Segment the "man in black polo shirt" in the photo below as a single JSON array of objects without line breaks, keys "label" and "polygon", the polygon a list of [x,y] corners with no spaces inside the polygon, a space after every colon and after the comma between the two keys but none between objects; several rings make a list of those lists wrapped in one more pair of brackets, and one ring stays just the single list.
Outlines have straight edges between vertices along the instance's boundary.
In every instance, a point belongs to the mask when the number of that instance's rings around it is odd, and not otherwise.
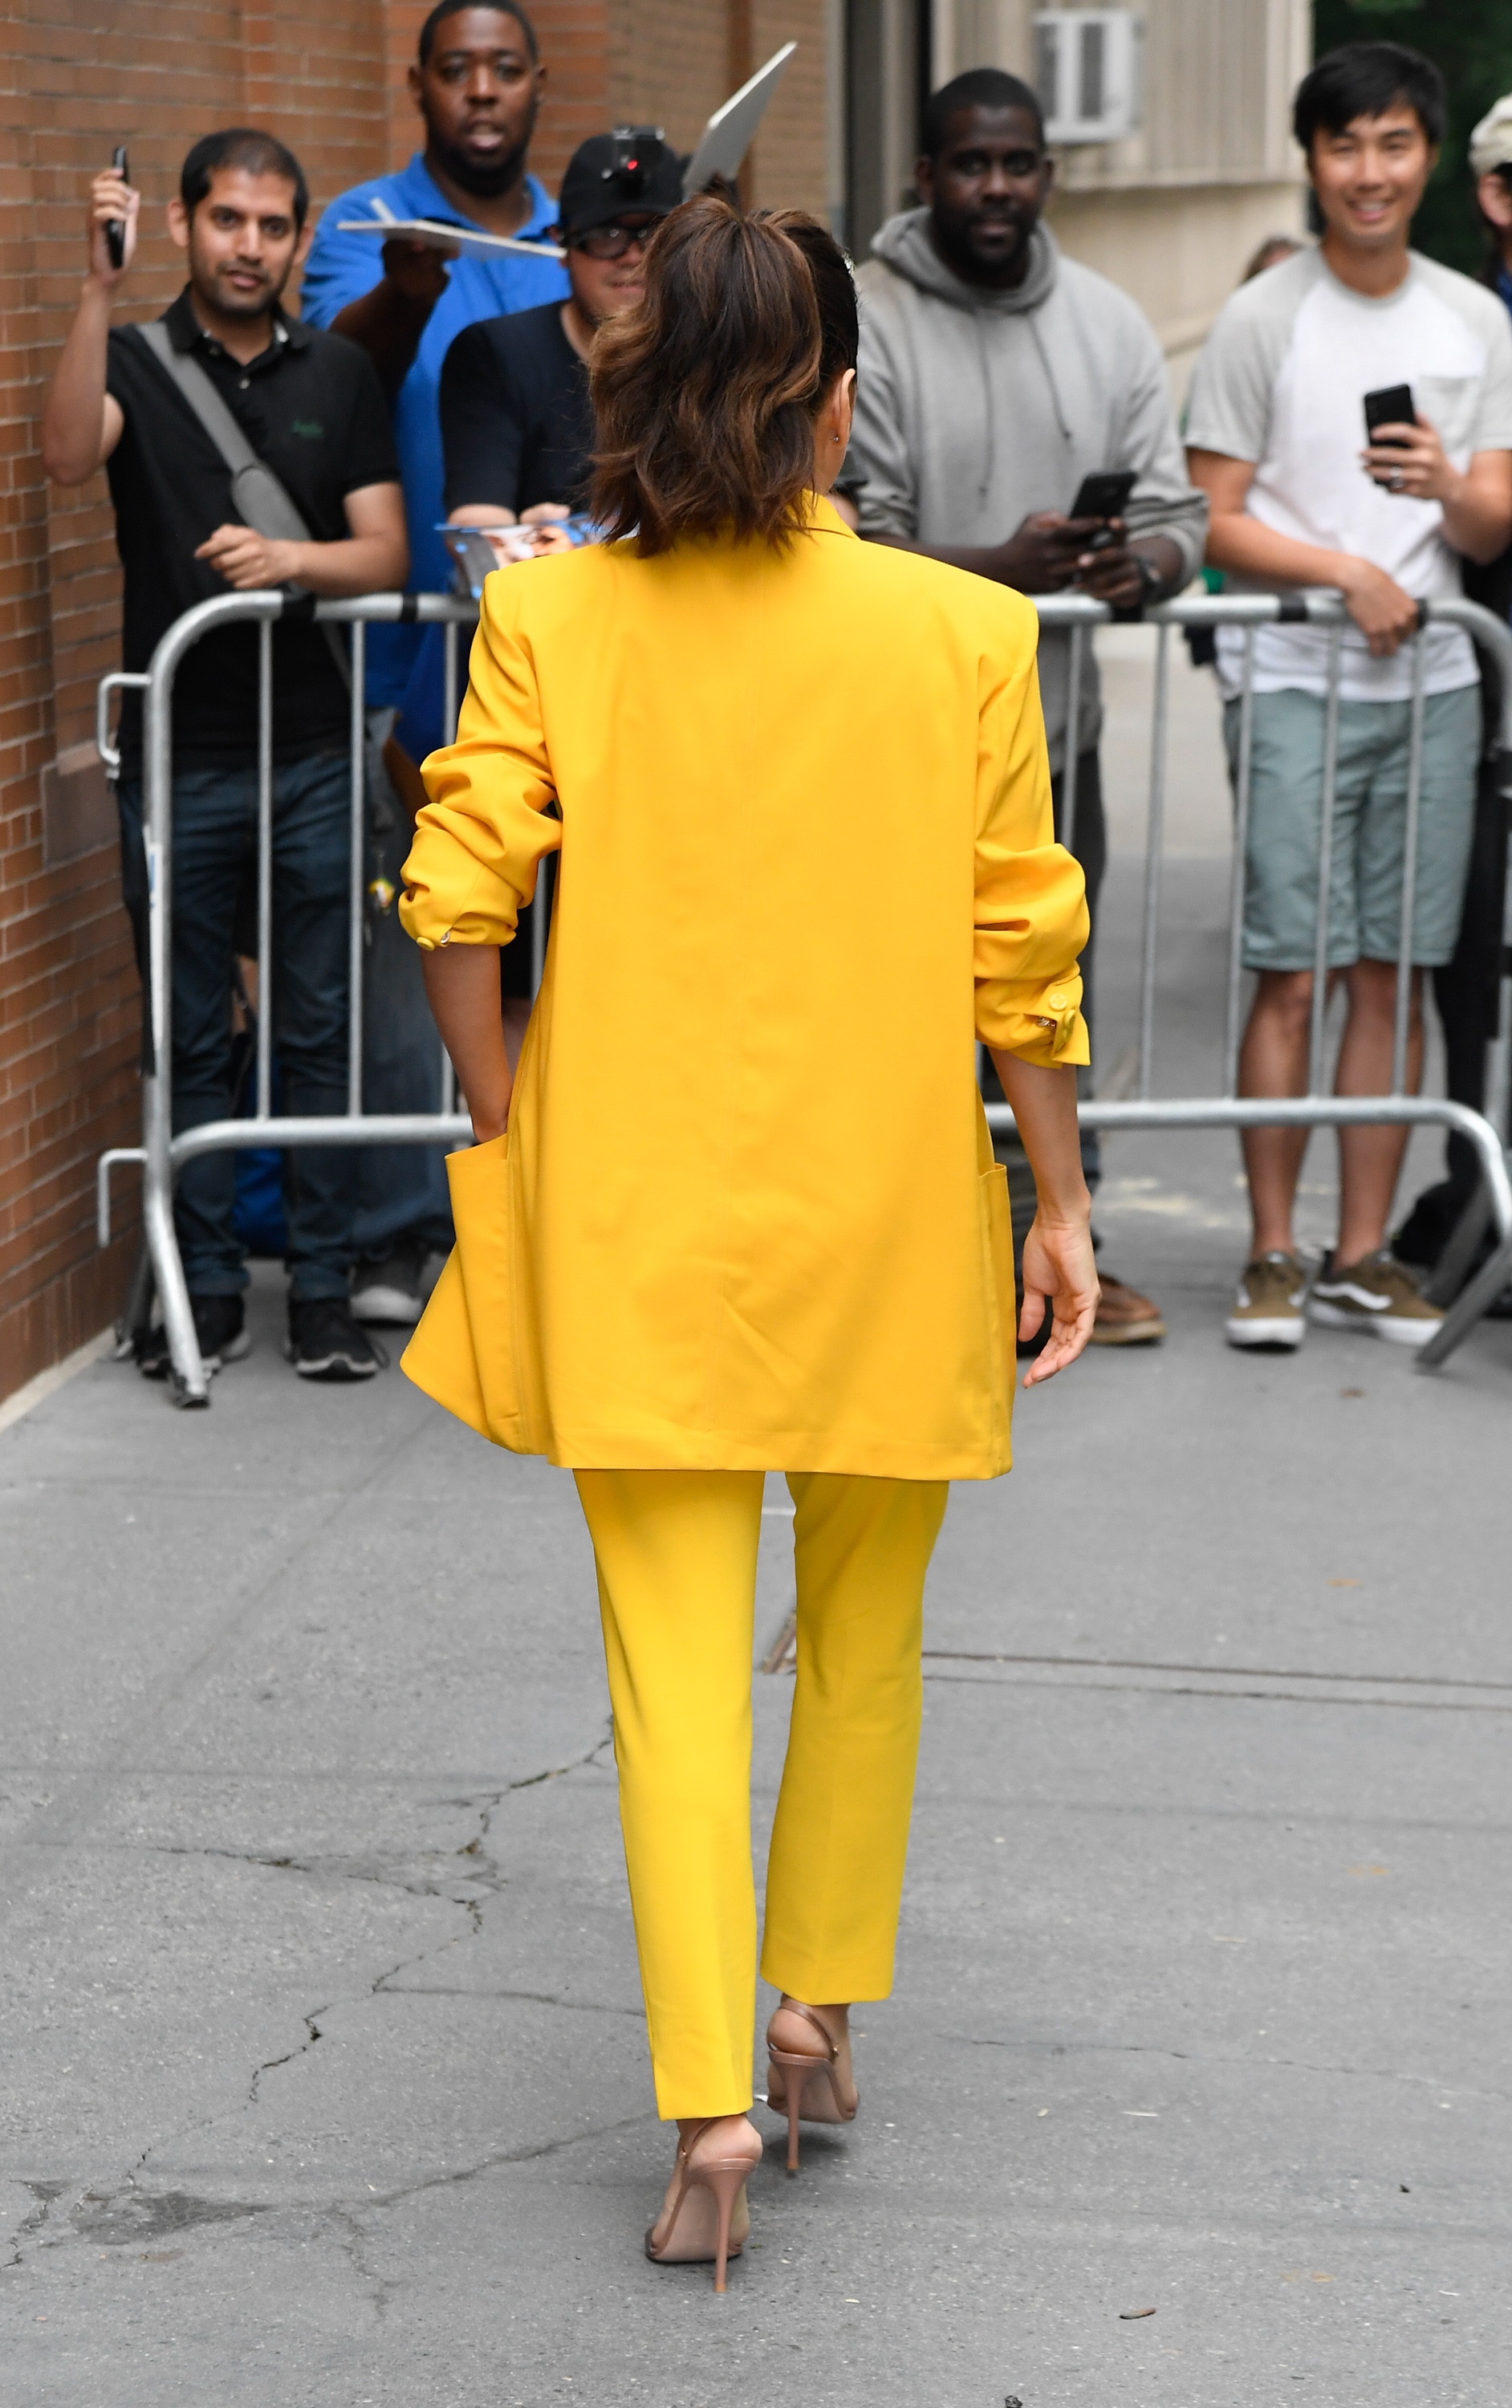
[{"label": "man in black polo shirt", "polygon": [[[594,440],[586,361],[597,324],[637,304],[644,290],[644,251],[656,227],[681,201],[681,163],[651,129],[620,129],[580,144],[563,175],[554,237],[566,248],[570,299],[479,321],[456,336],[446,355],[439,384],[446,500],[450,523],[467,525],[536,524],[542,549],[569,540],[550,526],[581,507]],[[501,955],[506,1037],[511,1063],[517,1060],[530,1010],[533,904],[521,912],[519,937]]]},{"label": "man in black polo shirt", "polygon": [[[307,185],[296,160],[269,135],[240,128],[206,137],[189,152],[167,220],[188,260],[189,285],[162,320],[175,351],[195,359],[312,530],[309,543],[268,539],[237,520],[226,462],[140,329],[108,324],[134,251],[139,197],[112,174],[94,179],[89,214],[89,271],[45,408],[42,451],[51,477],[73,486],[107,466],[124,576],[122,663],[144,670],[160,638],[185,610],[212,595],[291,585],[329,596],[400,586],[407,566],[401,490],[386,408],[373,365],[353,344],[285,317],[278,297],[306,248]],[[349,690],[322,629],[296,623],[274,631],[274,947],[271,1006],[286,1109],[299,1114],[346,1111],[349,831]],[[217,630],[187,655],[175,682],[172,1027],[173,1127],[178,1132],[230,1113],[230,979],[236,893],[256,847],[258,631],[249,624]],[[290,1355],[303,1376],[345,1381],[371,1376],[381,1360],[347,1307],[357,1160],[352,1149],[293,1149],[286,1159]],[[233,1230],[234,1156],[220,1152],[186,1165],[176,1198],[176,1225],[203,1355],[209,1369],[244,1353],[245,1254]],[[140,710],[133,695],[121,717],[122,868],[141,960],[145,913]],[[152,1332],[139,1359],[150,1376],[167,1369],[162,1332]],[[122,265],[113,266],[105,228],[123,223]]]}]

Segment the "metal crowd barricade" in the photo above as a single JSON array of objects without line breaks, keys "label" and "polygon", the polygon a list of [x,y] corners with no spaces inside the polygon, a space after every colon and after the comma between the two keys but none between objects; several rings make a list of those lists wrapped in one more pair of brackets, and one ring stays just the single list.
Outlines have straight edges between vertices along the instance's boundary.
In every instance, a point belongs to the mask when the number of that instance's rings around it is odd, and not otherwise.
[{"label": "metal crowd barricade", "polygon": [[[1410,979],[1398,975],[1392,1091],[1387,1096],[1341,1098],[1324,1093],[1327,930],[1344,606],[1339,595],[1309,591],[1286,596],[1188,595],[1148,611],[1157,640],[1140,985],[1137,1099],[1082,1103],[1082,1122],[1098,1128],[1240,1128],[1258,1125],[1436,1125],[1459,1131],[1476,1153],[1482,1182],[1445,1258],[1462,1276],[1490,1220],[1495,1230],[1494,1250],[1415,1359],[1425,1368],[1443,1362],[1512,1274],[1512,1189],[1505,1149],[1506,1096],[1512,1059],[1512,948],[1504,945],[1498,1030],[1488,1066],[1488,1090],[1503,1125],[1451,1100],[1405,1094]],[[149,1021],[152,1067],[143,1074],[143,1143],[105,1153],[97,1163],[98,1240],[109,1242],[109,1173],[121,1162],[142,1166],[145,1248],[171,1352],[170,1394],[177,1404],[205,1406],[209,1397],[174,1228],[173,1182],[186,1162],[205,1153],[258,1146],[466,1143],[472,1128],[455,1107],[451,1070],[438,1046],[438,1111],[430,1113],[364,1114],[362,1110],[364,903],[366,824],[365,629],[370,624],[438,623],[445,626],[444,708],[448,735],[455,728],[459,691],[458,628],[475,620],[476,604],[449,596],[384,595],[317,603],[314,618],[351,627],[349,1108],[344,1115],[299,1116],[272,1113],[272,624],[293,607],[277,592],[215,597],[185,614],[164,635],[145,675],[112,673],[99,686],[97,737],[103,758],[116,767],[107,726],[111,692],[136,687],[144,695],[144,824],[149,885]],[[258,1014],[255,1111],[250,1118],[223,1119],[171,1134],[172,692],[180,663],[207,631],[240,621],[259,626],[258,824]],[[1254,629],[1276,621],[1314,623],[1332,631],[1308,1095],[1291,1099],[1245,1099],[1236,1095],[1243,987],[1241,942],[1251,758]],[[1231,892],[1223,1091],[1216,1096],[1161,1098],[1152,1094],[1172,628],[1227,624],[1247,630]],[[1512,795],[1512,632],[1482,607],[1458,600],[1422,606],[1422,616],[1463,625],[1499,677],[1503,790]],[[1415,645],[1400,960],[1410,954],[1423,720],[1423,647]],[[1040,597],[1041,625],[1070,630],[1069,723],[1074,728],[1090,631],[1113,614],[1083,595]],[[1063,788],[1063,837],[1075,849],[1076,746],[1070,747]],[[532,992],[543,974],[547,911],[534,913]],[[1012,1127],[1009,1108],[988,1108],[993,1128]]]},{"label": "metal crowd barricade", "polygon": [[[1341,595],[1311,589],[1283,595],[1186,595],[1143,613],[1157,631],[1140,978],[1136,1099],[1087,1101],[1078,1108],[1082,1124],[1103,1129],[1436,1125],[1460,1132],[1476,1153],[1482,1182],[1446,1253],[1436,1279],[1447,1288],[1463,1275],[1489,1224],[1495,1226],[1494,1249],[1414,1359],[1422,1369],[1442,1365],[1512,1275],[1512,1188],[1506,1147],[1508,1079],[1512,1065],[1512,881],[1504,896],[1504,935],[1496,1035],[1488,1054],[1486,1090],[1493,1119],[1450,1100],[1407,1094],[1411,932],[1416,882],[1423,723],[1425,647],[1414,638],[1403,892],[1400,920],[1391,1093],[1379,1097],[1340,1097],[1327,1093],[1328,931],[1343,633],[1347,616]],[[1277,622],[1317,624],[1330,630],[1315,953],[1307,1095],[1297,1098],[1251,1099],[1236,1094],[1244,986],[1242,935],[1252,762],[1254,630]],[[1207,1097],[1158,1098],[1152,1093],[1168,720],[1169,654],[1172,628],[1225,626],[1245,630],[1231,887],[1222,1093]],[[1487,609],[1462,598],[1419,605],[1419,629],[1433,620],[1464,627],[1498,681],[1501,792],[1512,796],[1512,630]],[[1075,730],[1090,631],[1114,616],[1109,608],[1080,595],[1035,596],[1042,627],[1070,631],[1067,727]],[[1068,745],[1062,794],[1062,840],[1075,850],[1077,747]],[[1001,1103],[986,1111],[991,1128],[1012,1129],[1012,1111]]]},{"label": "metal crowd barricade", "polygon": [[[469,1120],[455,1110],[451,1070],[437,1039],[437,1111],[364,1115],[362,1111],[364,870],[366,862],[367,733],[364,699],[367,625],[439,622],[444,627],[444,709],[448,737],[455,728],[458,701],[458,628],[476,620],[476,603],[445,595],[390,594],[316,603],[314,618],[350,628],[351,652],[348,1108],[344,1116],[277,1115],[272,1111],[272,987],[273,624],[295,609],[278,592],[250,592],[212,598],[185,613],[162,638],[146,675],[111,675],[100,683],[96,739],[108,767],[120,766],[107,734],[110,692],[134,686],[143,692],[144,829],[149,895],[149,1017],[151,1066],[143,1075],[143,1143],[102,1154],[97,1166],[97,1236],[102,1246],[109,1241],[109,1173],[120,1162],[142,1165],[146,1256],[172,1356],[168,1392],[177,1405],[206,1406],[210,1399],[174,1227],[173,1186],[185,1162],[209,1152],[264,1146],[465,1143],[472,1137]],[[257,907],[259,975],[254,1112],[250,1117],[213,1121],[172,1136],[171,936],[173,845],[172,699],[175,678],[187,653],[210,630],[244,621],[257,624],[259,646]],[[538,913],[534,981],[539,983],[543,913]]]}]

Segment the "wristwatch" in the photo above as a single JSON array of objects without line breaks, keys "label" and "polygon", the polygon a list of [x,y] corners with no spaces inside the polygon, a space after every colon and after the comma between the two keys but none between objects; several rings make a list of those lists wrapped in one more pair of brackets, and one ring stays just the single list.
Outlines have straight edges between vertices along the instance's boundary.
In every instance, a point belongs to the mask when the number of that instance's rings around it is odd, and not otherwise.
[{"label": "wristwatch", "polygon": [[1145,553],[1134,552],[1131,554],[1141,579],[1142,590],[1138,608],[1142,610],[1158,599],[1164,581],[1162,573],[1151,559]]}]

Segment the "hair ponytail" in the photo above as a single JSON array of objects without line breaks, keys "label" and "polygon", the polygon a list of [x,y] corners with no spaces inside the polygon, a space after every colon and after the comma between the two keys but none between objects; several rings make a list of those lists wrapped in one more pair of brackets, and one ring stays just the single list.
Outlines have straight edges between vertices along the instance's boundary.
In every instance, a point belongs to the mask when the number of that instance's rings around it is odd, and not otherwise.
[{"label": "hair ponytail", "polygon": [[599,329],[589,370],[598,444],[588,508],[611,540],[635,536],[642,556],[662,552],[685,537],[728,532],[783,545],[804,523],[804,496],[813,481],[814,421],[825,394],[855,355],[855,296],[845,258],[822,226],[796,212],[745,216],[721,199],[707,194],[677,209],[658,232],[647,253],[645,295],[638,307]]}]

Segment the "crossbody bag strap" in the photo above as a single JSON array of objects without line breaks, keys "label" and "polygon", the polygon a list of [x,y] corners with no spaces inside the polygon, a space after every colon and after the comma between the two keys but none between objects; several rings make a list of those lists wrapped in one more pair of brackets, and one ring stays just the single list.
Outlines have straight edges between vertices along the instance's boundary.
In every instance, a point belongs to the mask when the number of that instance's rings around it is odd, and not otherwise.
[{"label": "crossbody bag strap", "polygon": [[136,330],[158,362],[174,381],[235,477],[248,467],[261,465],[283,494],[292,520],[297,520],[303,534],[292,539],[309,539],[309,530],[296,506],[256,451],[203,368],[190,354],[176,350],[164,321],[139,324]]},{"label": "crossbody bag strap", "polygon": [[[199,362],[175,347],[164,320],[138,324],[136,330],[160,366],[170,378],[219,452],[232,477],[234,503],[249,525],[271,540],[312,541],[307,523],[274,469],[261,457]],[[349,692],[351,681],[349,657],[335,628],[326,624],[321,630],[339,675]]]}]

